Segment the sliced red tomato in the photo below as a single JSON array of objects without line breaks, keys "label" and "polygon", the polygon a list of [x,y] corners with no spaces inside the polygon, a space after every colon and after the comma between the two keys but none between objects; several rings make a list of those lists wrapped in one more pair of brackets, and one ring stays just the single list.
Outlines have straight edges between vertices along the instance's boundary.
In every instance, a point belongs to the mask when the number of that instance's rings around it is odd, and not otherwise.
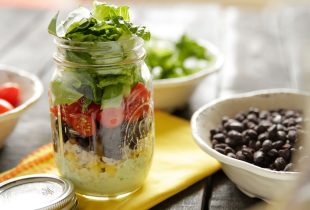
[{"label": "sliced red tomato", "polygon": [[4,83],[0,88],[0,99],[3,99],[7,101],[15,107],[17,107],[20,103],[20,90],[19,86],[15,83]]},{"label": "sliced red tomato", "polygon": [[[100,106],[94,103],[91,103],[85,111],[83,113],[83,105],[85,100],[86,99],[82,98],[78,100],[78,101],[68,105],[60,105],[61,119],[65,122],[82,136],[87,137],[94,135],[95,135],[96,131],[96,127],[95,120],[97,115],[100,111]],[[53,106],[55,107],[50,108],[50,111],[56,115],[57,115],[57,106]]]},{"label": "sliced red tomato", "polygon": [[132,89],[130,95],[127,97],[126,102],[126,112],[125,119],[129,121],[138,121],[143,115],[145,113],[149,111],[149,107],[150,93],[143,83],[139,83],[133,88]]},{"label": "sliced red tomato", "polygon": [[71,120],[71,116],[76,116],[74,115],[81,114],[82,112],[82,106],[78,103],[80,102],[76,102],[69,105],[60,105],[61,119],[68,124],[70,124]]},{"label": "sliced red tomato", "polygon": [[13,109],[14,107],[7,101],[3,99],[0,99],[0,114],[1,114]]},{"label": "sliced red tomato", "polygon": [[113,128],[118,126],[123,122],[124,116],[124,109],[120,108],[106,108],[101,111],[101,112],[97,114],[97,120],[100,121],[101,125],[104,127],[109,128]]},{"label": "sliced red tomato", "polygon": [[87,137],[92,136],[96,134],[96,130],[95,117],[87,114],[70,114],[70,117],[68,122],[69,126],[70,126],[81,135],[85,137]]},{"label": "sliced red tomato", "polygon": [[[67,119],[70,118],[70,115],[80,114],[93,115],[93,114],[96,115],[100,110],[100,106],[92,102],[84,112],[83,111],[84,98],[78,100],[78,101],[68,105],[60,105],[61,114],[62,116],[62,120],[66,121],[67,123]],[[54,107],[52,111],[54,114]]]},{"label": "sliced red tomato", "polygon": [[88,107],[85,113],[86,113],[90,115],[95,114],[96,115],[99,111],[100,113],[100,105],[93,103],[91,103]]},{"label": "sliced red tomato", "polygon": [[58,112],[57,106],[54,106],[50,107],[50,113],[53,113],[57,118]]}]

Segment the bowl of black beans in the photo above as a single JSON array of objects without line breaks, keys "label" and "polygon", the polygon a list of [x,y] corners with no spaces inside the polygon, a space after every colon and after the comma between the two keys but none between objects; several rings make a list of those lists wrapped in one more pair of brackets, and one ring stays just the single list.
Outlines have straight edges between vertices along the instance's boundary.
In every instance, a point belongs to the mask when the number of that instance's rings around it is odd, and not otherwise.
[{"label": "bowl of black beans", "polygon": [[306,121],[310,99],[308,94],[290,90],[275,89],[251,92],[224,99],[220,99],[205,105],[195,112],[191,121],[193,136],[196,142],[203,150],[216,159],[222,164],[222,169],[229,179],[234,182],[239,189],[250,197],[257,197],[268,201],[272,201],[279,190],[289,187],[299,174],[296,163],[308,162],[308,157],[304,155],[302,151],[304,150],[303,141],[307,132],[305,128],[307,120]]}]

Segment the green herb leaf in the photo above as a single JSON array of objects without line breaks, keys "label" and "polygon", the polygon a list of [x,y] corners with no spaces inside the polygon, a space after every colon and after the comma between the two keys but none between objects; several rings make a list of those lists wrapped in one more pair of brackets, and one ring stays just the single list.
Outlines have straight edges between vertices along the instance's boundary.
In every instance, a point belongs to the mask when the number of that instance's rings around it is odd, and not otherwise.
[{"label": "green herb leaf", "polygon": [[143,26],[139,27],[136,33],[137,35],[138,36],[145,40],[146,41],[150,40],[151,36],[151,33],[144,27],[146,26]]},{"label": "green herb leaf", "polygon": [[57,36],[57,21],[59,13],[58,11],[54,17],[53,17],[48,26],[48,32],[52,35]]},{"label": "green herb leaf", "polygon": [[206,55],[206,49],[202,46],[198,44],[195,40],[189,38],[188,36],[184,35],[183,35],[180,40],[176,43],[176,47],[179,51],[179,59],[183,61],[187,58],[189,57],[193,57],[201,59],[207,59]]},{"label": "green herb leaf", "polygon": [[92,102],[93,101],[87,98],[84,100],[84,102],[82,106],[82,112],[86,112],[88,107]]},{"label": "green herb leaf", "polygon": [[147,53],[146,62],[150,69],[154,80],[155,79],[176,78],[181,77],[198,72],[205,68],[207,68],[210,62],[212,62],[212,57],[208,53],[206,48],[194,40],[185,35],[183,35],[176,43],[157,40],[151,42],[146,44]]}]

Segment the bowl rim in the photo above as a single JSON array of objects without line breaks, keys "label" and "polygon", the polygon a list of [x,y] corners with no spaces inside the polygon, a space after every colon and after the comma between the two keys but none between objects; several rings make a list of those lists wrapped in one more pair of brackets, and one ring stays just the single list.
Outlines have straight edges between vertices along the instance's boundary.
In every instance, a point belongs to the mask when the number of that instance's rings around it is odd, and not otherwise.
[{"label": "bowl rim", "polygon": [[[298,90],[294,89],[279,88],[277,89],[268,89],[248,92],[234,95],[235,96],[224,97],[213,101],[200,107],[193,115],[191,119],[191,123],[192,133],[194,140],[198,146],[210,155],[219,161],[223,163],[249,172],[255,174],[265,177],[270,178],[284,180],[295,178],[301,173],[299,172],[275,171],[265,168],[260,167],[250,163],[232,158],[231,158],[216,151],[206,143],[206,142],[198,133],[198,119],[203,112],[207,109],[209,109],[215,106],[219,103],[224,102],[230,100],[250,98],[254,97],[259,96],[274,94],[296,94],[304,96],[310,96],[310,94],[303,91]],[[209,139],[206,141],[210,141]]]},{"label": "bowl rim", "polygon": [[[174,86],[179,83],[187,82],[188,81],[197,79],[201,77],[209,75],[218,71],[223,66],[224,62],[224,57],[222,53],[216,45],[209,41],[205,39],[197,39],[198,43],[204,46],[213,57],[214,55],[214,62],[208,67],[200,71],[190,75],[182,77],[176,78],[161,79],[157,80],[153,80],[153,86],[155,87]],[[162,40],[165,41],[171,41],[169,40]]]},{"label": "bowl rim", "polygon": [[37,76],[33,74],[19,68],[9,65],[0,64],[0,71],[9,72],[21,77],[27,78],[29,80],[33,82],[34,92],[34,94],[21,104],[15,108],[11,110],[0,115],[0,122],[10,119],[17,118],[19,114],[23,113],[25,111],[39,99],[43,92],[43,86],[41,82]]}]

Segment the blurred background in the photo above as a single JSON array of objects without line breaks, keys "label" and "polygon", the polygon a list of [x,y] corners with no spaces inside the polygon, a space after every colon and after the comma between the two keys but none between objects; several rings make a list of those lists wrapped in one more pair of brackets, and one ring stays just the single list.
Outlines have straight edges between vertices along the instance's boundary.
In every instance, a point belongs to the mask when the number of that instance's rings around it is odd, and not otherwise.
[{"label": "blurred background", "polygon": [[[233,6],[253,8],[261,8],[271,4],[281,4],[290,3],[294,4],[298,3],[307,2],[307,0],[295,0],[297,1],[291,0],[250,0],[252,1],[246,0],[193,0],[189,1],[183,0],[164,0],[166,1],[160,0],[120,0],[114,1],[108,0],[104,2],[108,3],[121,4],[125,3],[130,5],[137,4],[171,4],[194,3],[200,4],[205,3],[210,3],[219,4],[225,6]],[[4,5],[11,6],[28,7],[51,8],[59,8],[70,7],[78,5],[86,5],[91,4],[92,0],[65,0],[67,1],[59,0],[33,0],[29,1],[25,0],[0,0],[1,4]]]},{"label": "blurred background", "polygon": [[[88,0],[65,0],[67,1],[59,0],[33,0],[29,1],[25,0],[1,0],[0,2],[4,5],[15,6],[30,7],[37,6],[35,7],[47,8],[68,7],[79,4],[80,5],[86,5],[90,3],[92,1]],[[265,0],[250,0],[252,1],[244,0],[194,0],[189,2],[194,3],[215,3],[223,5],[232,5],[250,7],[262,7],[269,3],[271,1]],[[153,3],[157,4],[159,3],[161,4],[174,3],[176,4],[185,3],[189,1],[183,0],[169,0],[165,1],[159,0],[161,1],[155,0],[132,0],[126,1],[122,0],[114,1],[110,1],[108,0],[107,3],[122,4],[122,3],[131,4],[146,4]]]}]

